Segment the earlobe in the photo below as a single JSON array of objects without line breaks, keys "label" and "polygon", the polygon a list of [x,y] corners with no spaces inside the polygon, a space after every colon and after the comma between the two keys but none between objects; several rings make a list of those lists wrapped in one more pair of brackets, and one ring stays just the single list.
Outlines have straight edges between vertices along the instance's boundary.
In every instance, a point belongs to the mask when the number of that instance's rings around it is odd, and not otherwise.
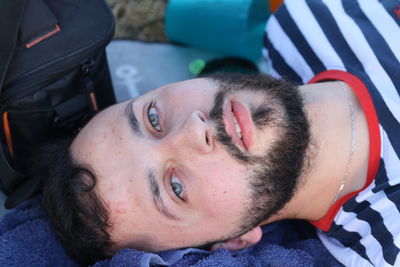
[{"label": "earlobe", "polygon": [[213,245],[211,249],[213,251],[214,251],[220,248],[225,248],[229,250],[237,250],[246,248],[251,246],[259,242],[262,236],[262,231],[260,226],[257,226],[248,232],[240,236],[222,243],[218,243]]}]

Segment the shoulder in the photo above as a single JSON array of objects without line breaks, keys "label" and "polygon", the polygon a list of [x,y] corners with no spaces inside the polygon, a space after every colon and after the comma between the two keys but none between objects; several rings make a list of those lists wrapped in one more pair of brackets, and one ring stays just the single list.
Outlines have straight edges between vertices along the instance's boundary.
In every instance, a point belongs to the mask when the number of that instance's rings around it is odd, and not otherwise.
[{"label": "shoulder", "polygon": [[330,252],[342,263],[347,266],[356,264],[358,266],[398,266],[400,258],[400,248],[397,241],[400,237],[400,230],[397,226],[400,215],[399,212],[399,199],[392,192],[400,192],[400,184],[391,186],[389,183],[379,185],[373,184],[343,206],[343,207],[337,215],[331,229],[326,233],[319,233],[320,239]]}]

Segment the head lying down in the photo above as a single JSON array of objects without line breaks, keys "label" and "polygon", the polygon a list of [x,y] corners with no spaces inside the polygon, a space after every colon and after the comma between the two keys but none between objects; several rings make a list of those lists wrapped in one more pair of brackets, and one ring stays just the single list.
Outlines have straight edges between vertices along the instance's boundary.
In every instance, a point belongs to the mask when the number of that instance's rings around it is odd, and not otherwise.
[{"label": "head lying down", "polygon": [[112,255],[118,249],[127,247],[147,251],[161,251],[175,248],[200,247],[225,242],[230,249],[239,249],[255,243],[261,238],[260,224],[278,213],[293,196],[303,169],[305,154],[310,138],[309,129],[301,97],[296,87],[286,82],[264,75],[219,74],[210,77],[185,81],[168,85],[131,100],[113,106],[95,116],[72,141],[62,141],[45,147],[32,173],[46,178],[43,194],[43,202],[57,235],[71,256],[81,263],[88,264]]}]

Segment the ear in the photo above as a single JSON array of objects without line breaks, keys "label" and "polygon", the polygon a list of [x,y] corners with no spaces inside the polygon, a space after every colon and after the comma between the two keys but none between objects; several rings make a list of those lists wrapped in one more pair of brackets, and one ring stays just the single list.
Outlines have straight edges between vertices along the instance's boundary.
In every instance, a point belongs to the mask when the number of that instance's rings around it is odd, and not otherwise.
[{"label": "ear", "polygon": [[221,243],[217,243],[212,246],[210,250],[214,251],[220,248],[225,248],[229,250],[237,250],[249,247],[259,242],[262,236],[262,231],[260,226],[257,226],[248,232],[240,236]]}]

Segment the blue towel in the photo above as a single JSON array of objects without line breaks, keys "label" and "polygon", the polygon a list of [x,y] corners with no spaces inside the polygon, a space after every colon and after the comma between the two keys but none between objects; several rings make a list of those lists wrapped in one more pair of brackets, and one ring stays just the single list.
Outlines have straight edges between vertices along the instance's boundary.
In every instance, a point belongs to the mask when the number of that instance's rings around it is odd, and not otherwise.
[{"label": "blue towel", "polygon": [[[250,248],[238,251],[229,251],[225,249],[219,249],[213,252],[192,248],[166,251],[156,254],[137,251],[130,249],[124,249],[119,251],[110,259],[98,262],[94,266],[98,267],[141,266],[193,266],[197,267],[204,266],[227,266],[231,267],[240,266],[341,266],[328,252],[317,238],[314,229],[305,222],[295,221],[283,221],[263,227],[263,237],[261,241]],[[69,258],[53,233],[45,214],[40,205],[40,196],[24,203],[7,213],[0,222],[0,266],[80,266]]]}]

